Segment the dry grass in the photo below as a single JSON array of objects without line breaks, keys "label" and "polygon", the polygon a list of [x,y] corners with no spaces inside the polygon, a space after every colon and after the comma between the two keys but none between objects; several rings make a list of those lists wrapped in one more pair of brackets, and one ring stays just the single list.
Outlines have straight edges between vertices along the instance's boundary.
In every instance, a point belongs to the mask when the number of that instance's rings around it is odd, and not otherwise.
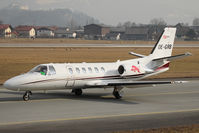
[{"label": "dry grass", "polygon": [[115,133],[199,133],[199,125],[191,125],[189,126],[182,126],[174,127],[166,128],[154,129],[142,130],[128,131],[114,132]]},{"label": "dry grass", "polygon": [[[136,58],[133,56],[128,54],[128,52],[132,51],[143,54],[147,55],[151,52],[151,48],[0,48],[0,71],[1,69],[0,78],[0,83],[3,83],[7,79],[14,76],[28,71],[36,65],[46,63],[53,63],[76,62],[112,62],[118,59],[123,60],[132,58]],[[184,53],[188,51],[194,54],[190,57],[179,60],[177,60],[171,63],[170,70],[166,73],[155,76],[152,78],[157,78],[180,77],[199,77],[199,48],[175,48],[173,54],[179,54]]]},{"label": "dry grass", "polygon": [[152,41],[119,41],[103,40],[91,40],[75,39],[69,39],[51,38],[53,39],[49,38],[50,39],[45,38],[41,39],[43,38],[37,38],[33,40],[34,39],[22,38],[15,38],[13,39],[0,39],[0,43],[17,43],[15,44],[22,43],[40,43],[44,44],[48,43],[59,44],[154,44],[154,42]]},{"label": "dry grass", "polygon": [[[37,38],[33,40],[34,39],[24,38],[16,38],[6,39],[0,38],[0,43],[15,43],[13,44],[24,43],[26,44],[31,43],[40,43],[44,44],[48,43],[59,44],[154,44],[157,42],[153,41],[130,41],[124,40],[126,41],[122,40],[117,41],[111,40],[91,40],[75,39],[69,39],[51,38],[53,39],[49,38]],[[175,44],[199,44],[199,41],[176,41]]]}]

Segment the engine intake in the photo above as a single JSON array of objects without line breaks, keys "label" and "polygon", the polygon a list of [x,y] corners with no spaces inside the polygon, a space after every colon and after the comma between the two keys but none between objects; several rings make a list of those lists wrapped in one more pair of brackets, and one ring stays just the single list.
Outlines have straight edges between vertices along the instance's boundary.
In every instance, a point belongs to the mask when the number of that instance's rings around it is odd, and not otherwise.
[{"label": "engine intake", "polygon": [[125,69],[123,65],[121,65],[118,67],[118,71],[121,76],[125,71]]}]

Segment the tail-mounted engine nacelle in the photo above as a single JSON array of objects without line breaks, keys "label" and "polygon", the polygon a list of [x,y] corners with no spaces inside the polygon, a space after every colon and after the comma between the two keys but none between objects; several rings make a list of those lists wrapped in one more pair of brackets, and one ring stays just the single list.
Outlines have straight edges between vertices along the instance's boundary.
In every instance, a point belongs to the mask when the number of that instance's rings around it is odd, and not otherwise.
[{"label": "tail-mounted engine nacelle", "polygon": [[124,64],[126,65],[120,65],[118,68],[118,72],[120,75],[121,76],[125,76],[132,75],[141,74],[143,72],[138,65],[128,64]]},{"label": "tail-mounted engine nacelle", "polygon": [[124,66],[122,65],[121,64],[118,68],[118,71],[120,75],[124,74],[125,70]]}]

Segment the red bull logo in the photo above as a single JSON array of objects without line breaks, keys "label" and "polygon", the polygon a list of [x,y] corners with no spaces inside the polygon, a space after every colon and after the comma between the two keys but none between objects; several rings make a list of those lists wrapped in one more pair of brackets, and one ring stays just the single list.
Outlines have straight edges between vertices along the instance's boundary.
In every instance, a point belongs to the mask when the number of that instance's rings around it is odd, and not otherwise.
[{"label": "red bull logo", "polygon": [[133,65],[131,69],[131,71],[140,73],[140,69],[137,67]]},{"label": "red bull logo", "polygon": [[169,38],[169,36],[165,35],[162,37],[165,39]]}]

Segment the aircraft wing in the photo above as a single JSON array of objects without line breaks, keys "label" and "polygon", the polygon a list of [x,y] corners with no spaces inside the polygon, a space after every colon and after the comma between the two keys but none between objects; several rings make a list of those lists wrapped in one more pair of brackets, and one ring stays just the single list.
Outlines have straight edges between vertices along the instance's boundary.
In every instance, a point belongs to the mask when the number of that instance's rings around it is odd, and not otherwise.
[{"label": "aircraft wing", "polygon": [[138,87],[149,86],[153,86],[161,84],[173,84],[184,83],[188,81],[136,81],[120,82],[102,82],[98,81],[100,82],[95,82],[87,84],[87,87],[91,88],[94,87],[101,87],[116,86],[131,86]]},{"label": "aircraft wing", "polygon": [[109,83],[108,86],[120,86],[133,85],[137,85],[135,86],[140,85],[149,85],[164,84],[172,84],[172,81],[135,81],[133,82],[116,83]]}]

